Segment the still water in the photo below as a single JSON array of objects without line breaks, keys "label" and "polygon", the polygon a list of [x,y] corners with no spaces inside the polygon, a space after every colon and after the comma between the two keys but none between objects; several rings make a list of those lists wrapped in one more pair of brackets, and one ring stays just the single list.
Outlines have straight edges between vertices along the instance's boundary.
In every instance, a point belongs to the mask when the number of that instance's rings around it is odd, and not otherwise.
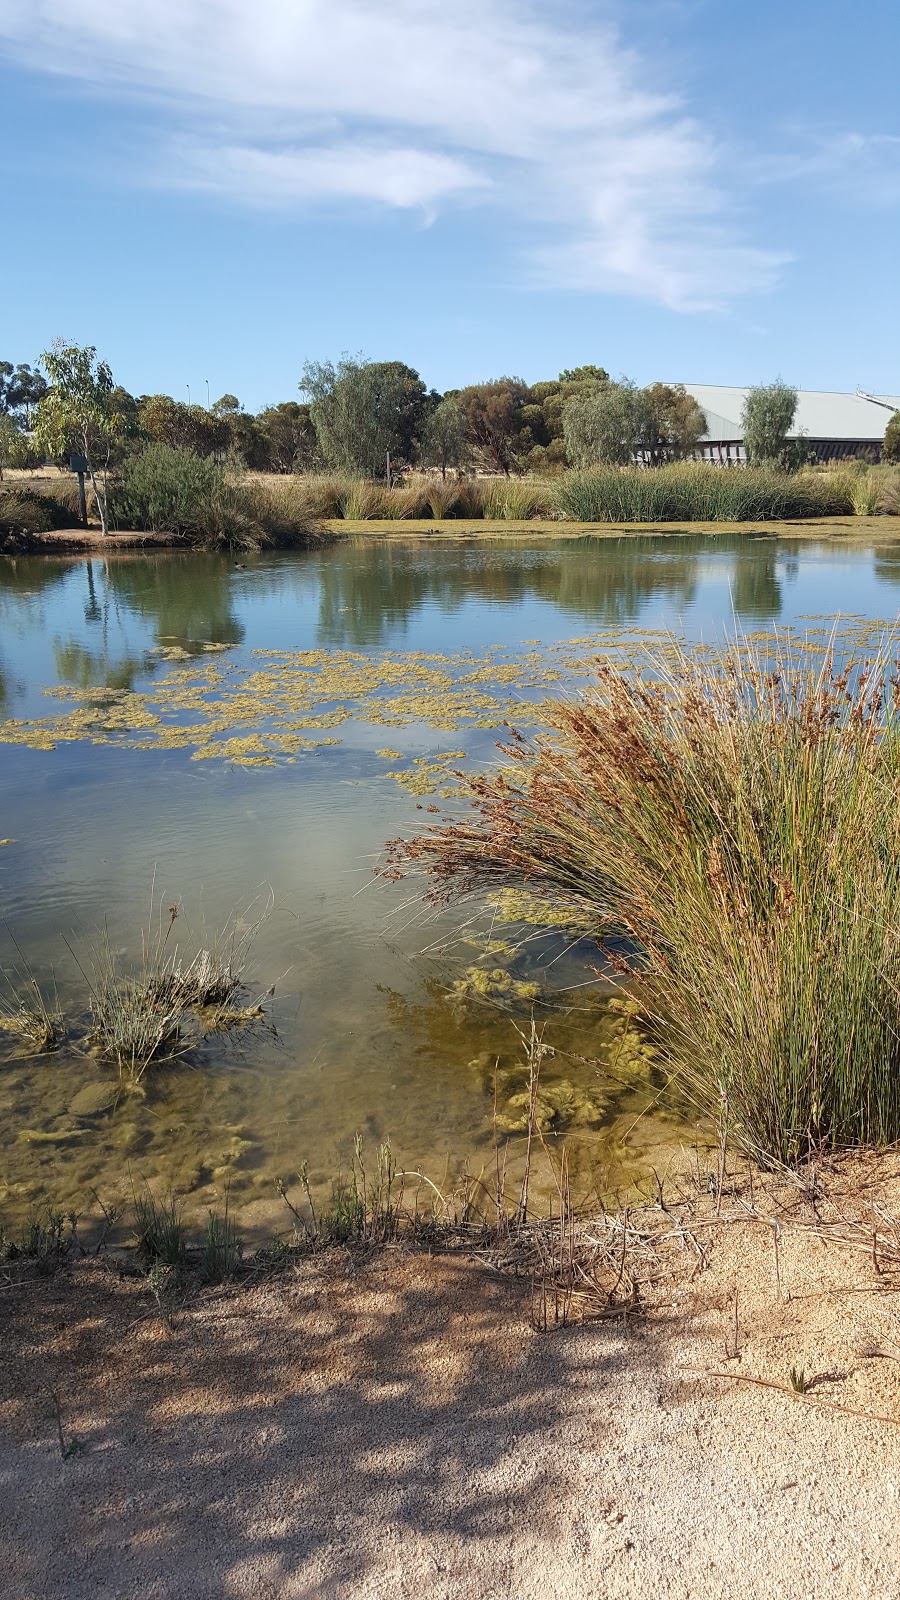
[{"label": "still water", "polygon": [[[13,1035],[0,1031],[0,1214],[5,1219],[47,1200],[80,1209],[117,1200],[142,1179],[185,1195],[198,1210],[228,1192],[249,1227],[277,1219],[276,1179],[292,1185],[302,1160],[322,1183],[361,1132],[369,1148],[388,1136],[399,1161],[450,1189],[463,1171],[492,1173],[496,1135],[508,1140],[512,1172],[519,1156],[523,1076],[520,1028],[544,1024],[547,1141],[566,1140],[580,1188],[605,1192],[669,1161],[694,1132],[597,977],[590,943],[530,937],[487,907],[425,912],[411,883],[392,885],[372,878],[384,842],[425,825],[429,806],[453,806],[451,770],[491,763],[504,717],[528,724],[540,699],[572,690],[586,655],[658,631],[706,641],[780,625],[813,630],[836,614],[893,621],[900,606],[900,545],[722,534],[467,542],[359,539],[311,552],[233,559],[202,554],[0,559],[0,803],[0,961],[56,986],[71,1031],[56,1054],[32,1056]],[[232,916],[249,925],[263,912],[246,975],[250,995],[267,997],[265,1024],[212,1039],[183,1061],[146,1072],[138,1091],[115,1094],[117,1074],[88,1047],[86,976],[100,929],[126,965],[171,905],[179,908],[172,936],[189,955]],[[105,1084],[109,1105],[90,1108]]]}]

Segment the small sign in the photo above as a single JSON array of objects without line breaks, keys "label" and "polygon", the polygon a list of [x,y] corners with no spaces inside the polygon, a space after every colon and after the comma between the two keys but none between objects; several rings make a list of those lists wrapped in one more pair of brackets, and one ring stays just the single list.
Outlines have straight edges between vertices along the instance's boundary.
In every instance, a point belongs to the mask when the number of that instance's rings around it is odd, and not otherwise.
[{"label": "small sign", "polygon": [[78,454],[74,454],[70,456],[70,470],[74,473],[83,473],[89,471],[89,464],[87,459],[84,455]]}]

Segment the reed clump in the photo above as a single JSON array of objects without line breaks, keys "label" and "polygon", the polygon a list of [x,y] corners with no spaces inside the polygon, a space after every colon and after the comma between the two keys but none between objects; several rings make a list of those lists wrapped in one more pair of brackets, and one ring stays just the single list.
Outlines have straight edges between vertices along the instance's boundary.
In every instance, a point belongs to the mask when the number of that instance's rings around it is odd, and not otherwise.
[{"label": "reed clump", "polygon": [[557,515],[580,522],[753,521],[784,520],[850,514],[852,507],[846,485],[833,476],[810,473],[791,474],[767,468],[721,468],[697,462],[682,462],[651,469],[604,467],[568,472],[552,486]]},{"label": "reed clump", "polygon": [[4,989],[0,989],[0,1029],[16,1036],[33,1052],[39,1054],[53,1052],[58,1048],[65,1034],[65,1023],[60,1010],[58,995],[48,1001],[32,973],[28,969],[25,975],[7,977]]},{"label": "reed clump", "polygon": [[179,1059],[207,1035],[263,1017],[261,1004],[241,1005],[251,946],[260,925],[271,908],[271,900],[252,921],[234,913],[210,941],[189,955],[173,931],[180,911],[176,904],[152,919],[142,934],[140,962],[133,968],[123,965],[106,929],[88,948],[83,959],[69,946],[89,990],[91,1019],[87,1041],[102,1055],[115,1062],[122,1077],[138,1083],[150,1065]]},{"label": "reed clump", "polygon": [[605,664],[579,700],[552,708],[551,731],[528,742],[514,735],[505,770],[470,780],[471,812],[393,849],[388,872],[424,872],[433,900],[526,883],[530,894],[589,918],[608,965],[633,989],[658,1052],[696,1106],[758,1160],[794,1164],[819,1147],[890,1144],[900,1136],[900,681],[896,663],[819,660],[775,648],[767,658],[736,642],[714,658],[673,647],[639,669]]}]

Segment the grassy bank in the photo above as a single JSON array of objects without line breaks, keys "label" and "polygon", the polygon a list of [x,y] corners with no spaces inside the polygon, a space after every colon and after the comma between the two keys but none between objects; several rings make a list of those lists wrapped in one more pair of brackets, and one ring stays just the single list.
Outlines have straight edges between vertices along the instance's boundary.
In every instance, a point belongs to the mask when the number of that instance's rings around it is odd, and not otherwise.
[{"label": "grassy bank", "polygon": [[[554,478],[512,477],[441,479],[414,472],[393,486],[342,474],[233,474],[211,460],[182,449],[153,444],[124,463],[110,481],[110,520],[113,530],[143,533],[204,547],[250,549],[308,544],[323,536],[324,525],[404,522],[526,524],[534,522],[574,524],[757,523],[900,513],[900,470],[888,468],[848,468],[842,471],[785,473],[767,469],[724,469],[690,461],[656,468],[604,468],[565,472]],[[0,484],[0,537],[37,538],[58,529],[72,528],[78,519],[77,490],[72,475],[44,473],[29,479],[24,474]]]},{"label": "grassy bank", "polygon": [[821,1146],[886,1145],[900,1137],[900,841],[896,797],[900,776],[899,683],[892,671],[876,664],[838,672],[827,660],[819,672],[796,660],[758,660],[734,646],[719,661],[672,652],[640,672],[607,668],[580,700],[554,708],[552,733],[511,745],[508,771],[471,781],[472,812],[395,849],[394,870],[424,872],[433,898],[446,899],[487,888],[522,885],[548,902],[548,921],[568,908],[590,917],[610,968],[630,983],[669,1068],[703,1113],[756,1158],[793,1164]]}]

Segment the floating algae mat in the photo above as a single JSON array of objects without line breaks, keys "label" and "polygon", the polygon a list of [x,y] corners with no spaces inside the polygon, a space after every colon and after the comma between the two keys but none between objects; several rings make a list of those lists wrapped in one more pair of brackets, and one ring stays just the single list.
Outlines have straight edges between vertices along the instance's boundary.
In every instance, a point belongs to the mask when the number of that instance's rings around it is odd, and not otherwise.
[{"label": "floating algae mat", "polygon": [[[341,742],[331,731],[354,721],[396,728],[419,724],[449,732],[465,726],[492,730],[510,718],[523,725],[534,721],[536,708],[523,697],[562,681],[565,670],[535,650],[511,658],[499,650],[476,655],[418,654],[366,656],[357,652],[308,650],[290,652],[256,651],[253,665],[213,663],[173,668],[143,691],[64,685],[46,688],[45,693],[58,701],[79,701],[76,707],[59,715],[29,720],[9,719],[0,726],[0,740],[49,751],[66,742],[114,743],[132,749],[190,749],[194,760],[218,759],[242,766],[265,766]],[[386,749],[384,758],[398,760],[402,753]]]},{"label": "floating algae mat", "polygon": [[[801,649],[821,652],[841,611],[841,643],[863,652],[892,629],[900,594],[900,545],[855,541],[679,535],[537,540],[505,544],[355,540],[310,553],[277,556],[143,555],[102,559],[0,559],[0,967],[31,972],[66,1019],[57,1049],[42,1053],[13,1029],[0,1026],[0,1226],[13,1233],[44,1203],[83,1212],[125,1202],[142,1182],[180,1195],[198,1218],[227,1191],[247,1233],[265,1234],[289,1221],[275,1185],[294,1191],[302,1162],[323,1189],[359,1133],[369,1151],[389,1136],[398,1161],[451,1191],[465,1170],[490,1185],[499,1138],[512,1187],[521,1175],[528,1080],[521,1038],[534,1015],[547,1047],[535,1109],[549,1151],[565,1143],[580,1192],[610,1192],[681,1161],[696,1133],[686,1108],[674,1100],[659,1059],[599,976],[589,929],[571,923],[550,936],[527,893],[439,914],[422,909],[414,879],[394,886],[371,877],[386,840],[421,829],[431,808],[458,805],[454,773],[493,764],[508,724],[538,730],[544,701],[574,693],[595,657],[637,660],[676,633],[711,651],[736,621],[752,644],[766,641],[774,624]],[[171,937],[197,948],[258,895],[273,905],[255,937],[241,1008],[261,1002],[263,1017],[209,1035],[131,1083],[91,1045],[85,945],[102,933],[124,971],[139,964],[148,926],[178,907]],[[535,1183],[553,1193],[542,1146]],[[0,1014],[10,997],[0,976]]]}]

